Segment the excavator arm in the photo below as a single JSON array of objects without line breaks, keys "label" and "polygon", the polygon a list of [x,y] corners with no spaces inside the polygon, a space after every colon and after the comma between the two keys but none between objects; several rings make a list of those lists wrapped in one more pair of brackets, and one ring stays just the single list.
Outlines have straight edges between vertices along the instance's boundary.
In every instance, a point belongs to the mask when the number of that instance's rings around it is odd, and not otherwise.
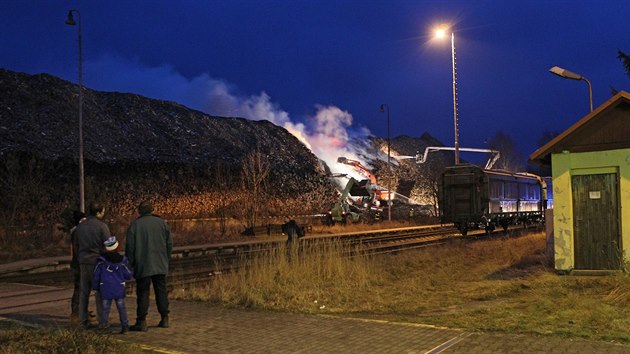
[{"label": "excavator arm", "polygon": [[376,185],[377,181],[375,175],[371,173],[369,169],[361,164],[359,161],[349,159],[345,157],[339,157],[337,161],[339,163],[354,166],[358,171],[360,173],[369,179],[371,184]]}]

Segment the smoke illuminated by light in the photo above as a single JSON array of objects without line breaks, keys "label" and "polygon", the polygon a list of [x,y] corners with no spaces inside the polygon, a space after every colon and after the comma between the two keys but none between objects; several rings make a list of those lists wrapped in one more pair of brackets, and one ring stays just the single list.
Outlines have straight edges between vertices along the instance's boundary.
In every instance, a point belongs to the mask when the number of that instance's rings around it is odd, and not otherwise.
[{"label": "smoke illuminated by light", "polygon": [[[352,138],[364,138],[372,134],[365,128],[352,129],[353,117],[349,112],[335,106],[325,106],[314,104],[315,112],[313,116],[303,117],[300,122],[292,118],[273,101],[265,91],[252,95],[240,95],[236,87],[223,80],[215,79],[204,73],[190,79],[183,76],[170,66],[147,67],[138,62],[111,55],[106,55],[95,61],[85,63],[88,72],[93,73],[86,81],[91,88],[106,91],[131,92],[153,98],[173,101],[214,116],[244,118],[254,120],[267,120],[286,129],[299,140],[330,168],[332,173],[347,174],[358,179],[364,179],[350,166],[337,163],[337,158],[342,156],[359,161],[366,166],[370,166],[368,162],[360,157],[367,154],[349,143]],[[134,73],[118,76],[97,76],[105,72],[117,72]]]}]

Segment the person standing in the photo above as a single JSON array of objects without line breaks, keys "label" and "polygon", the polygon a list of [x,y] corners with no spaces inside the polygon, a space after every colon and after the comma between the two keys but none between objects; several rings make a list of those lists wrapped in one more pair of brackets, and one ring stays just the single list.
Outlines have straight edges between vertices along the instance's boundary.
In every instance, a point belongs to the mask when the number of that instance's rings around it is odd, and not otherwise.
[{"label": "person standing", "polygon": [[296,241],[296,237],[300,238],[304,236],[304,229],[299,226],[295,220],[291,219],[282,225],[282,232],[287,234],[286,249],[287,247],[287,260],[290,262],[299,252],[299,243],[293,241]]},{"label": "person standing", "polygon": [[293,242],[296,238],[300,238],[304,236],[304,231],[297,223],[294,219],[291,219],[282,225],[282,231],[287,234],[287,240],[286,242],[287,248],[291,247]]},{"label": "person standing", "polygon": [[114,235],[104,242],[105,252],[97,260],[92,285],[94,289],[100,292],[102,300],[102,313],[100,317],[99,330],[109,330],[109,316],[113,300],[115,300],[121,324],[121,329],[120,334],[124,334],[129,330],[128,320],[125,303],[125,281],[132,279],[132,274],[128,267],[128,260],[118,252],[119,244]]},{"label": "person standing", "polygon": [[71,261],[70,265],[73,276],[73,292],[71,300],[71,313],[70,318],[72,323],[75,324],[79,321],[79,310],[80,288],[81,281],[80,276],[80,265],[78,259],[78,251],[75,245],[76,234],[75,232],[78,225],[87,218],[83,212],[76,210],[73,214],[73,226],[70,230],[71,248],[70,250],[71,254]]},{"label": "person standing", "polygon": [[129,329],[133,331],[147,331],[146,317],[148,313],[150,284],[153,283],[156,304],[161,317],[158,327],[169,328],[169,303],[166,282],[166,278],[173,246],[172,234],[167,223],[157,215],[153,215],[153,207],[150,201],[142,201],[138,207],[139,217],[131,223],[127,231],[126,240],[126,255],[133,269],[136,280],[137,308],[137,314],[136,323]]},{"label": "person standing", "polygon": [[[89,299],[92,288],[92,281],[95,264],[97,259],[104,250],[104,242],[111,236],[108,226],[101,220],[105,214],[105,208],[98,203],[91,203],[88,209],[88,215],[87,219],[79,224],[75,231],[75,236],[74,240],[75,248],[78,252],[78,257],[80,272],[80,279],[79,318],[81,326],[84,328],[89,328],[88,315],[88,311]],[[100,324],[100,315],[102,312],[102,300],[98,290],[95,294],[96,299],[97,319]]]}]

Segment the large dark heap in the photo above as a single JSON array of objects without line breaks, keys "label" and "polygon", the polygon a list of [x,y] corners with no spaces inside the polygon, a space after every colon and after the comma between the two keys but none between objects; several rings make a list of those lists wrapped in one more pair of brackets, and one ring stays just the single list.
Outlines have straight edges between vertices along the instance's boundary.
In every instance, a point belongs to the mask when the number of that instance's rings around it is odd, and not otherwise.
[{"label": "large dark heap", "polygon": [[[301,143],[284,129],[266,121],[255,121],[238,118],[213,117],[173,102],[151,99],[137,95],[111,92],[100,92],[84,88],[83,120],[85,155],[86,160],[98,163],[122,162],[167,163],[206,165],[221,161],[227,164],[239,163],[247,154],[256,149],[267,155],[272,166],[279,169],[313,172],[318,168],[317,158]],[[28,151],[46,159],[76,159],[78,146],[78,89],[76,85],[47,74],[29,75],[0,69],[0,155],[18,151]]]},{"label": "large dark heap", "polygon": [[[328,187],[317,158],[300,142],[283,128],[266,121],[255,121],[238,118],[213,117],[173,102],[151,99],[137,95],[96,91],[84,88],[83,99],[83,127],[86,192],[86,201],[99,200],[110,206],[110,217],[130,218],[134,213],[134,206],[140,199],[151,198],[162,213],[171,218],[213,216],[219,208],[239,209],[239,190],[245,199],[251,191],[243,190],[242,167],[255,154],[268,168],[268,176],[262,185],[267,200],[299,198],[301,194]],[[64,208],[78,208],[78,86],[48,74],[30,75],[0,69],[0,182],[0,203],[4,224],[51,223]],[[263,207],[269,213],[282,213],[281,208],[292,203],[275,203],[275,208]]]}]

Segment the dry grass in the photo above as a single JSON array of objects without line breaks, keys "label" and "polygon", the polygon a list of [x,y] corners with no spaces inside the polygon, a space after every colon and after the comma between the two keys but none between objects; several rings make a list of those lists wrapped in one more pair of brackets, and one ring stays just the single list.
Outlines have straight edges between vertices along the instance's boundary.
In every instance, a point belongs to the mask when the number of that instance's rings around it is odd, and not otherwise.
[{"label": "dry grass", "polygon": [[[321,247],[311,246],[299,250],[295,247],[291,249],[279,248],[266,257],[260,257],[250,260],[243,260],[247,265],[238,272],[220,276],[206,286],[197,288],[185,297],[233,306],[240,306],[281,310],[311,312],[323,306],[329,312],[344,312],[342,304],[351,303],[354,291],[369,291],[378,269],[368,258],[360,257],[351,259],[337,256],[348,247],[339,241],[327,243]],[[304,257],[304,253],[310,256]]]},{"label": "dry grass", "polygon": [[112,339],[109,335],[98,334],[88,331],[77,330],[24,327],[4,321],[0,321],[0,353],[4,354],[23,353],[92,353],[96,354],[105,353],[140,353],[147,352],[136,346]]},{"label": "dry grass", "polygon": [[530,236],[471,242],[456,242],[449,245],[385,256],[358,257],[350,259],[337,256],[346,246],[338,242],[331,242],[323,249],[302,251],[300,256],[287,257],[287,252],[283,250],[263,258],[253,260],[243,271],[218,277],[205,286],[175,295],[181,298],[203,300],[227,306],[238,306],[307,313],[324,313],[423,323],[468,329],[577,336],[598,339],[630,341],[630,278],[624,274],[609,276],[588,277],[559,276],[550,268],[544,255],[545,241],[543,234]]}]

